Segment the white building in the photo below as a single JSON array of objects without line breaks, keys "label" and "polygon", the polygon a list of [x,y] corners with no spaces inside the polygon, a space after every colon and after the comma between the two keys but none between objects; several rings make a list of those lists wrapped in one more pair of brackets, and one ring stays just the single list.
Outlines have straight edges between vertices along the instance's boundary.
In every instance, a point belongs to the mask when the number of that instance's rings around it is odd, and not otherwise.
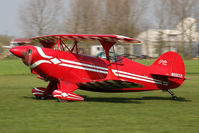
[{"label": "white building", "polygon": [[140,49],[142,55],[147,55],[150,57],[157,57],[158,55],[156,51],[156,47],[157,47],[160,41],[160,37],[161,37],[161,41],[164,41],[165,45],[166,44],[163,49],[164,52],[169,51],[178,51],[179,47],[182,45],[182,41],[185,45],[185,54],[188,53],[188,48],[189,43],[192,43],[192,48],[193,46],[192,52],[192,56],[194,57],[199,56],[199,32],[196,31],[197,25],[196,20],[192,18],[186,18],[176,26],[176,28],[172,30],[166,29],[150,29],[144,32],[140,33],[137,37],[137,39],[142,41],[143,44],[141,50]]},{"label": "white building", "polygon": [[[103,47],[101,46],[103,45],[92,45],[91,48],[91,56],[95,56],[104,51]],[[117,54],[122,55],[124,54],[124,47],[120,45],[116,45],[115,47],[114,45],[114,49]],[[113,51],[113,49],[109,50],[112,51]]]}]

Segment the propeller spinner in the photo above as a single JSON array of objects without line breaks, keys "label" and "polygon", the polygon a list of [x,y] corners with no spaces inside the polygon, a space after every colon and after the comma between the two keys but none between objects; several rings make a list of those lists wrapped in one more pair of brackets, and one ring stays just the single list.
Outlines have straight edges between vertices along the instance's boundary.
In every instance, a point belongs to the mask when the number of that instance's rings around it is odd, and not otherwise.
[{"label": "propeller spinner", "polygon": [[20,58],[22,58],[22,59],[24,63],[25,64],[29,66],[30,66],[32,61],[32,57],[33,55],[32,54],[33,52],[31,48],[27,48],[26,46],[19,46],[17,47],[11,48],[9,51],[16,56]]}]

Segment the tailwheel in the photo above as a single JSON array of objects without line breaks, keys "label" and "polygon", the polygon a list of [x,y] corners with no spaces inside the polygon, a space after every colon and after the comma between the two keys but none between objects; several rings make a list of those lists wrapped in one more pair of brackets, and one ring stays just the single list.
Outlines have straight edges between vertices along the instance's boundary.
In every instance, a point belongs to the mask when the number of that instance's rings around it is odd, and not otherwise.
[{"label": "tailwheel", "polygon": [[168,93],[172,96],[172,100],[177,100],[177,96],[175,96],[175,95],[172,91],[168,89],[167,92],[170,92]]}]

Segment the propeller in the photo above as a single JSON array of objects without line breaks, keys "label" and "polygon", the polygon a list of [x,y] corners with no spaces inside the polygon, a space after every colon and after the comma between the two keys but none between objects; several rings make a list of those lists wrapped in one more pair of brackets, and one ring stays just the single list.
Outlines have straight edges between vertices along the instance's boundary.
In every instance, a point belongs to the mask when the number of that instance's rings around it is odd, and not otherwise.
[{"label": "propeller", "polygon": [[22,60],[25,65],[30,66],[32,61],[32,50],[30,49],[27,50],[27,48],[25,52],[22,52],[23,57]]},{"label": "propeller", "polygon": [[32,61],[32,51],[33,50],[29,49],[24,53],[23,52],[24,56],[23,60],[24,64],[26,64],[28,66],[30,66]]},{"label": "propeller", "polygon": [[25,65],[26,64],[28,66],[30,66],[32,62],[33,54],[33,52],[31,48],[29,48],[22,46],[16,46],[18,47],[10,48],[12,49],[8,50],[16,56],[20,58],[22,58],[22,59]]}]

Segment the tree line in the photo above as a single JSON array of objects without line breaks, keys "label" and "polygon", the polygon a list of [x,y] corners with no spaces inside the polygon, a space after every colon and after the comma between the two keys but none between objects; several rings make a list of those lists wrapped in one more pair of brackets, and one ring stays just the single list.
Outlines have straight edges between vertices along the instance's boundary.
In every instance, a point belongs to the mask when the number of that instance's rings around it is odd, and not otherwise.
[{"label": "tree line", "polygon": [[[188,36],[188,53],[187,58],[191,58],[192,56],[192,51],[193,47],[192,46],[193,40],[194,38],[192,36],[194,31],[192,30],[194,27],[193,22],[189,27],[186,27],[185,22],[184,20],[189,17],[195,18],[197,24],[199,21],[199,1],[197,0],[159,0],[159,7],[158,5],[155,9],[155,14],[157,22],[158,28],[161,29],[173,29],[177,27],[175,27],[180,21],[181,23],[178,28],[181,32],[181,44],[179,48],[178,47],[178,52],[184,59],[185,55],[185,46],[186,40],[185,36],[187,36]],[[168,50],[172,50],[169,48],[171,48],[169,39],[168,37],[168,41],[166,43],[162,40],[163,32],[162,34],[160,30],[159,37],[159,44],[157,47],[157,49],[158,55],[162,54],[164,46],[168,48]],[[188,28],[189,31],[188,35],[186,35],[186,32],[187,28]]]},{"label": "tree line", "polygon": [[145,0],[142,3],[138,0],[68,0],[68,6],[63,7],[65,1],[57,0],[29,0],[24,3],[19,9],[19,19],[21,28],[26,36],[37,36],[56,33],[61,32],[66,33],[97,34],[120,34],[124,35],[133,36],[137,34],[140,30],[138,25],[141,21],[143,14],[146,9],[147,1]]},{"label": "tree line", "polygon": [[[166,29],[173,29],[175,25],[184,19],[188,17],[194,17],[198,22],[199,14],[199,0],[154,0],[150,1],[146,0],[69,0],[65,1],[61,0],[26,0],[19,8],[19,22],[20,26],[23,31],[25,36],[29,37],[45,35],[52,34],[58,34],[62,33],[75,34],[118,34],[127,36],[134,37],[143,31],[149,29],[153,28]],[[162,54],[165,43],[160,40],[160,42],[157,47],[157,53]],[[185,44],[184,39],[182,34],[182,45],[180,49],[179,53],[184,57]],[[192,44],[190,39],[189,48],[189,56],[191,57]],[[182,22],[182,32],[185,25]],[[67,6],[63,4],[67,1]],[[161,32],[159,39],[161,39]]]}]

